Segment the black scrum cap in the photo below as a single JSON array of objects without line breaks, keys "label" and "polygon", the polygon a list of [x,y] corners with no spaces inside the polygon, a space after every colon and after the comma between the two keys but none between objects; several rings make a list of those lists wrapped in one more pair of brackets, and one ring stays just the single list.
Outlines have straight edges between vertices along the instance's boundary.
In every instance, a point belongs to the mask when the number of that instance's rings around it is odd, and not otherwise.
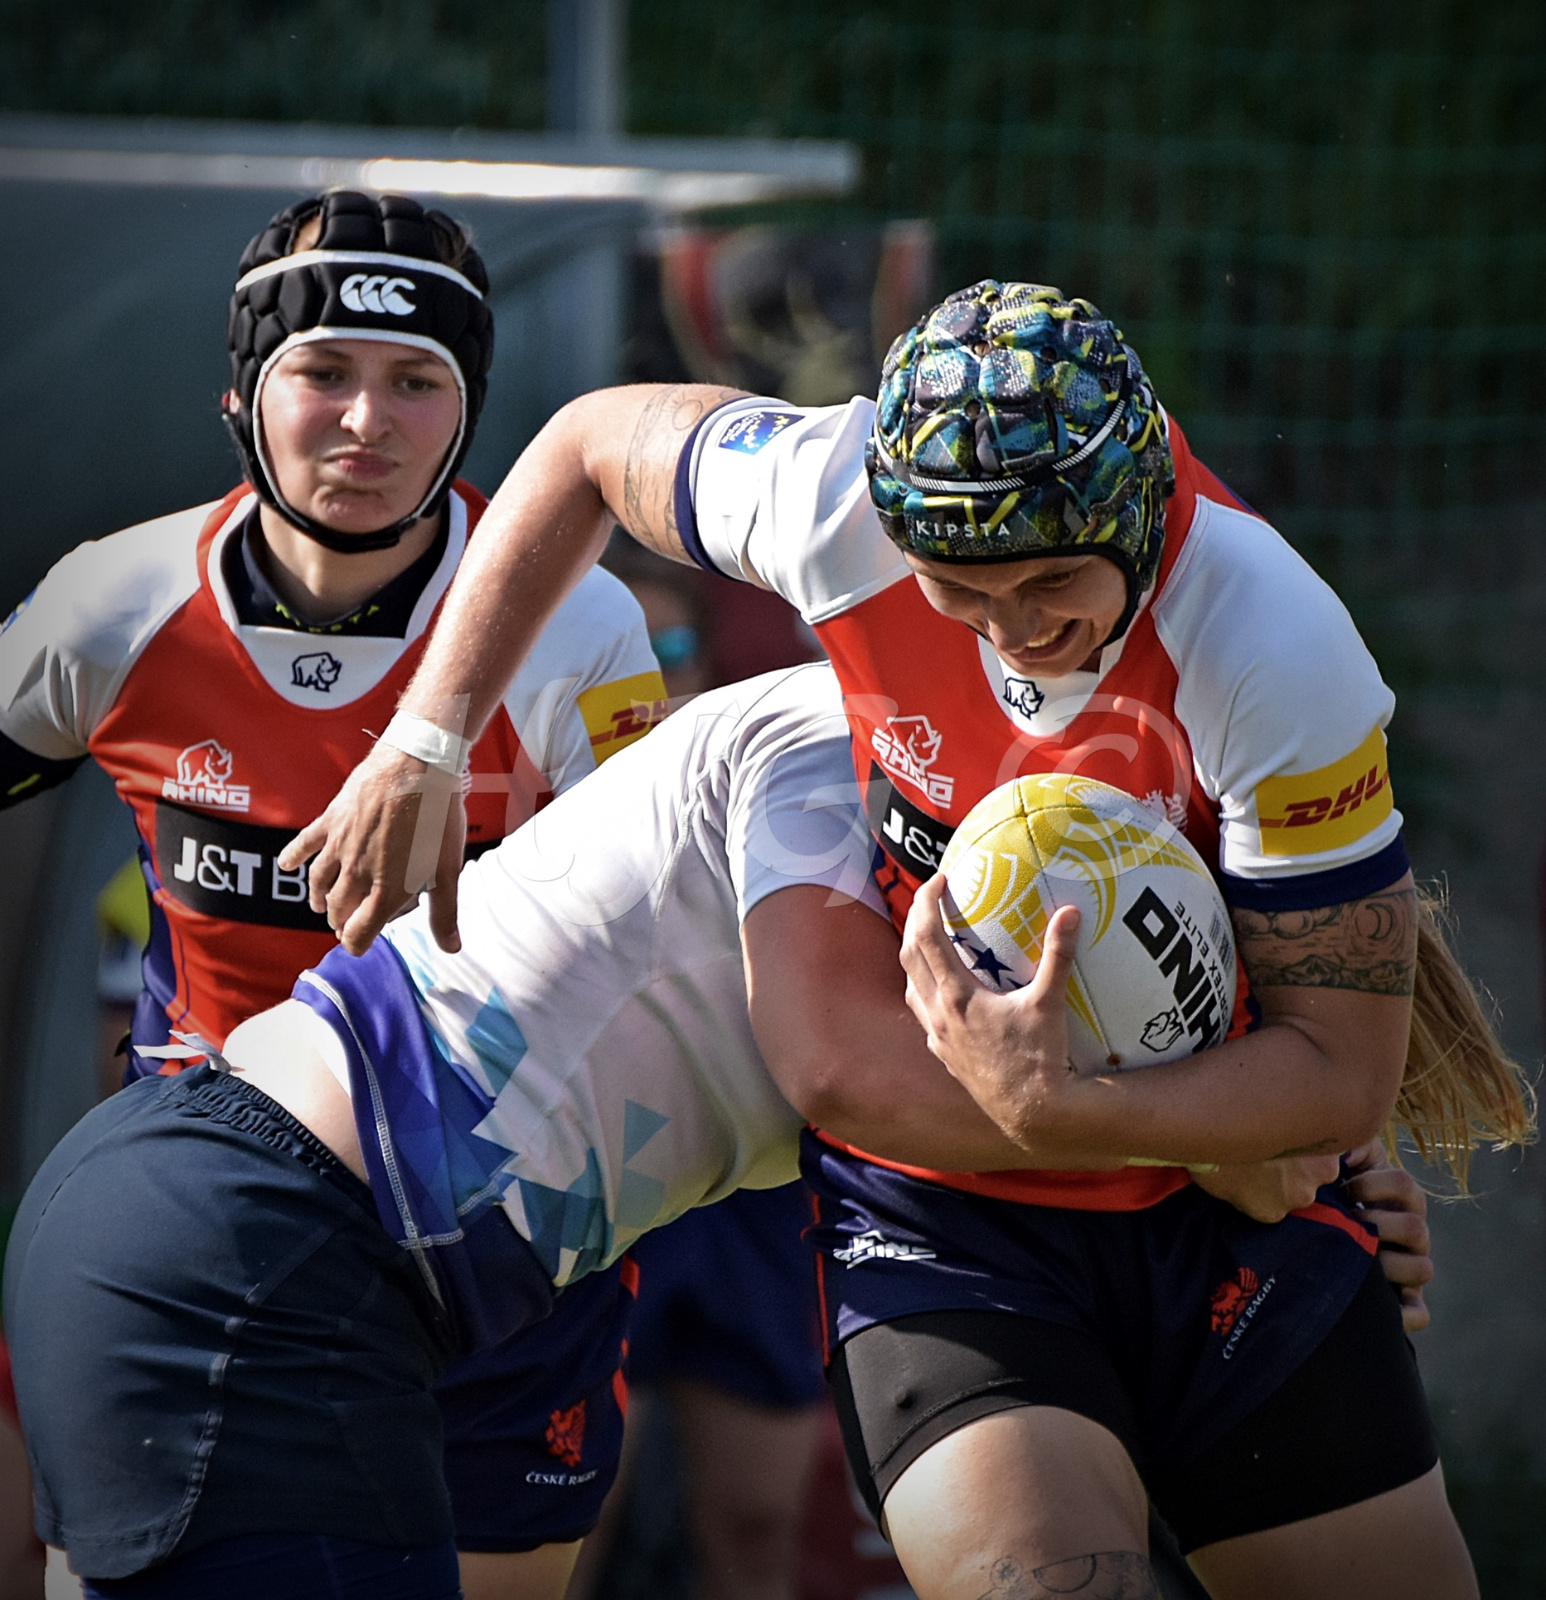
[{"label": "black scrum cap", "polygon": [[[344,553],[385,548],[396,544],[411,523],[440,507],[468,450],[483,402],[493,348],[493,320],[485,300],[489,280],[482,260],[450,218],[407,198],[338,191],[301,201],[278,214],[249,244],[241,259],[227,323],[233,385],[240,409],[225,416],[253,489],[291,523],[327,547]],[[338,534],[286,503],[270,469],[257,418],[263,384],[278,356],[300,344],[345,336],[415,345],[443,358],[455,375],[462,402],[458,432],[421,504],[395,525],[362,535]],[[316,218],[321,229],[313,247],[291,254],[298,230]]]}]

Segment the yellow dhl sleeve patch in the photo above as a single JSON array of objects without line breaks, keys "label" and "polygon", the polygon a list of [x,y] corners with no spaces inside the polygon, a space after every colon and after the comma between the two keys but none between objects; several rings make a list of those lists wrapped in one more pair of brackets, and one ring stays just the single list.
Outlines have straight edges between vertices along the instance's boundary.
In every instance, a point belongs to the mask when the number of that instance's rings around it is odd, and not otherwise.
[{"label": "yellow dhl sleeve patch", "polygon": [[639,738],[664,717],[667,709],[665,685],[659,671],[651,671],[597,685],[582,692],[576,701],[598,765]]},{"label": "yellow dhl sleeve patch", "polygon": [[1377,726],[1357,749],[1337,761],[1310,772],[1264,779],[1255,791],[1263,854],[1271,856],[1293,856],[1314,854],[1346,846],[1366,836],[1391,815],[1393,807],[1385,738]]}]

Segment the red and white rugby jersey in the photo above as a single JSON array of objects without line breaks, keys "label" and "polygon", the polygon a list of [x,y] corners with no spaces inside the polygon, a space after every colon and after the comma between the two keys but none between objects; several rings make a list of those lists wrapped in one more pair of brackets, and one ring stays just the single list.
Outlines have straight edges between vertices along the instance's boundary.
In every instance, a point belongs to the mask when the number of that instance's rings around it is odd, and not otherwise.
[{"label": "red and white rugby jersey", "polygon": [[[81,546],[56,565],[0,634],[0,735],[51,766],[90,755],[110,774],[136,818],[154,926],[144,965],[147,990],[136,1019],[135,1045],[163,1043],[171,1027],[220,1044],[239,1020],[286,998],[299,972],[317,963],[336,941],[306,901],[305,873],[282,873],[274,858],[293,833],[321,812],[388,720],[422,653],[424,638],[486,501],[462,483],[449,499],[447,547],[401,638],[301,632],[239,623],[223,574],[222,552],[255,503],[245,486],[217,503],[174,514]],[[639,607],[620,582],[600,570],[589,575],[556,613],[471,755],[468,851],[496,841],[664,715],[665,692]]]},{"label": "red and white rugby jersey", "polygon": [[[876,875],[899,927],[918,884],[933,872],[951,833],[977,799],[1024,772],[1080,772],[1121,788],[1186,830],[1234,904],[1291,910],[1357,898],[1396,880],[1405,869],[1383,738],[1394,702],[1341,602],[1269,525],[1246,509],[1192,456],[1176,423],[1168,424],[1177,473],[1160,574],[1124,638],[1101,653],[1098,670],[1038,681],[1013,672],[972,630],[933,611],[870,505],[862,455],[875,410],[867,400],[809,412],[763,398],[732,402],[707,418],[680,462],[676,518],[691,551],[706,567],[770,588],[797,606],[828,652],[842,685],[868,818],[885,862]],[[1117,1174],[919,1174],[979,1193],[1091,1209],[1128,1209],[1156,1202],[1188,1180],[1178,1169],[1140,1167]]]}]

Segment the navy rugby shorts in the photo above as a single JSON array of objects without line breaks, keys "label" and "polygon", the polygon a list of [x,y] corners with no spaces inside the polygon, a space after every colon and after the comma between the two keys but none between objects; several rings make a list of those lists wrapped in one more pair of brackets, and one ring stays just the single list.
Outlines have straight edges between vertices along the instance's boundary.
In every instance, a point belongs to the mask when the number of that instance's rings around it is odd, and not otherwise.
[{"label": "navy rugby shorts", "polygon": [[[1140,1471],[1181,1468],[1219,1441],[1265,1402],[1320,1345],[1369,1278],[1376,1250],[1375,1234],[1329,1185],[1313,1206],[1272,1226],[1262,1225],[1190,1185],[1148,1209],[1130,1212],[1081,1211],[1005,1201],[951,1189],[865,1161],[806,1133],[801,1164],[816,1197],[815,1243],[828,1350],[874,1326],[937,1312],[1007,1313],[1059,1326],[1081,1335],[1122,1385],[1119,1409],[1133,1424],[1116,1430],[1129,1442]],[[998,1407],[985,1395],[982,1414]]]},{"label": "navy rugby shorts", "polygon": [[453,1362],[435,1388],[446,1429],[444,1462],[459,1549],[509,1553],[581,1539],[596,1525],[603,1502],[618,1472],[627,1400],[625,1365],[639,1271],[627,1257],[607,1269],[592,1273],[558,1293],[549,1317],[488,1349]]},{"label": "navy rugby shorts", "polygon": [[[618,1373],[634,1274],[626,1262],[557,1296],[551,1317],[454,1366],[458,1337],[412,1259],[381,1227],[372,1195],[292,1116],[242,1079],[200,1068],[135,1083],[86,1116],[49,1157],[19,1209],[6,1264],[6,1311],[22,1418],[36,1483],[38,1536],[65,1549],[78,1573],[108,1581],[183,1562],[195,1551],[258,1534],[306,1534],[424,1553],[454,1538],[467,1549],[516,1550],[580,1537],[594,1521],[620,1452],[624,1393]],[[552,1300],[551,1284],[531,1256],[530,1303]],[[443,1451],[443,1413],[457,1433]]]},{"label": "navy rugby shorts", "polygon": [[635,1385],[656,1385],[674,1380],[694,1381],[749,1403],[775,1409],[794,1409],[818,1404],[824,1397],[819,1319],[813,1258],[802,1236],[812,1219],[809,1191],[798,1181],[770,1190],[743,1189],[714,1204],[692,1210],[672,1224],[640,1239],[633,1252],[641,1267],[642,1283],[629,1344],[629,1377]]},{"label": "navy rugby shorts", "polygon": [[269,1600],[447,1600],[462,1600],[457,1551],[449,1539],[427,1549],[395,1549],[318,1535],[260,1534],[218,1539],[126,1579],[83,1579],[84,1600]]},{"label": "navy rugby shorts", "polygon": [[[385,1230],[400,1224],[399,1206],[414,1210],[420,1233],[441,1236],[432,1254],[462,1340],[462,1350],[435,1387],[446,1429],[444,1464],[460,1549],[484,1552],[515,1552],[580,1539],[594,1526],[620,1461],[626,1393],[623,1367],[638,1270],[626,1259],[590,1273],[555,1294],[545,1276],[541,1304],[552,1308],[544,1320],[533,1321],[522,1274],[538,1258],[495,1203],[464,1211],[451,1184],[445,1129],[462,1130],[482,1119],[484,1107],[439,1053],[424,1024],[418,993],[398,952],[383,938],[357,959],[337,947],[296,984],[295,995],[333,1028],[350,1063],[357,1122],[369,1169],[376,1173],[376,1212]],[[389,1173],[371,1154],[382,1149],[380,1135],[362,1109],[387,1117],[396,1161]]]},{"label": "navy rugby shorts", "polygon": [[215,1541],[263,1532],[310,1533],[405,1549],[442,1545],[454,1532],[441,1462],[441,1416],[429,1389],[454,1349],[450,1328],[414,1261],[380,1226],[370,1192],[296,1119],[241,1079],[202,1068],[136,1082],[90,1112],[49,1155],[19,1207],[7,1255],[5,1310],[21,1419],[34,1477],[37,1532],[87,1578],[121,1579]]}]

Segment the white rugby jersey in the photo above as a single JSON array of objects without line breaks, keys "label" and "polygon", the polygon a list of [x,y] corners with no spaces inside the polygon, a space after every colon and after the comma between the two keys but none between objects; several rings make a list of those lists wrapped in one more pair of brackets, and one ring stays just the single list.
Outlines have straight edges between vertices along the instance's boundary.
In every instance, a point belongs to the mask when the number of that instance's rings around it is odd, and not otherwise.
[{"label": "white rugby jersey", "polygon": [[[152,937],[144,959],[146,994],[135,1018],[135,1045],[163,1046],[172,1027],[220,1044],[237,1021],[286,997],[297,974],[334,944],[325,921],[308,906],[305,871],[283,874],[274,858],[292,836],[324,809],[389,719],[422,653],[425,637],[485,503],[475,489],[460,483],[448,499],[446,548],[400,636],[310,632],[241,623],[227,583],[225,554],[256,502],[248,490],[81,545],[56,565],[0,631],[0,763],[10,804],[58,780],[89,754],[109,773],[134,813],[152,906]],[[664,714],[664,692],[640,608],[618,580],[599,570],[589,575],[551,620],[471,754],[468,847],[492,844]]]},{"label": "white rugby jersey", "polygon": [[[770,1187],[795,1178],[800,1121],[767,1072],[750,1031],[739,924],[764,897],[788,885],[819,884],[883,911],[869,871],[872,847],[857,804],[841,702],[829,667],[815,663],[704,693],[463,871],[459,884],[460,953],[451,956],[435,945],[423,910],[390,924],[383,936],[401,959],[439,1061],[410,1068],[408,1050],[371,1047],[370,1038],[403,1040],[401,1023],[384,1022],[380,962],[337,953],[298,983],[296,993],[374,1058],[366,1074],[376,1112],[362,1105],[359,1064],[353,1086],[357,1122],[376,1189],[406,1185],[418,1233],[448,1241],[494,1195],[558,1285],[611,1262],[642,1233],[743,1186]],[[428,1071],[436,1083],[405,1086],[404,1076]]]}]

